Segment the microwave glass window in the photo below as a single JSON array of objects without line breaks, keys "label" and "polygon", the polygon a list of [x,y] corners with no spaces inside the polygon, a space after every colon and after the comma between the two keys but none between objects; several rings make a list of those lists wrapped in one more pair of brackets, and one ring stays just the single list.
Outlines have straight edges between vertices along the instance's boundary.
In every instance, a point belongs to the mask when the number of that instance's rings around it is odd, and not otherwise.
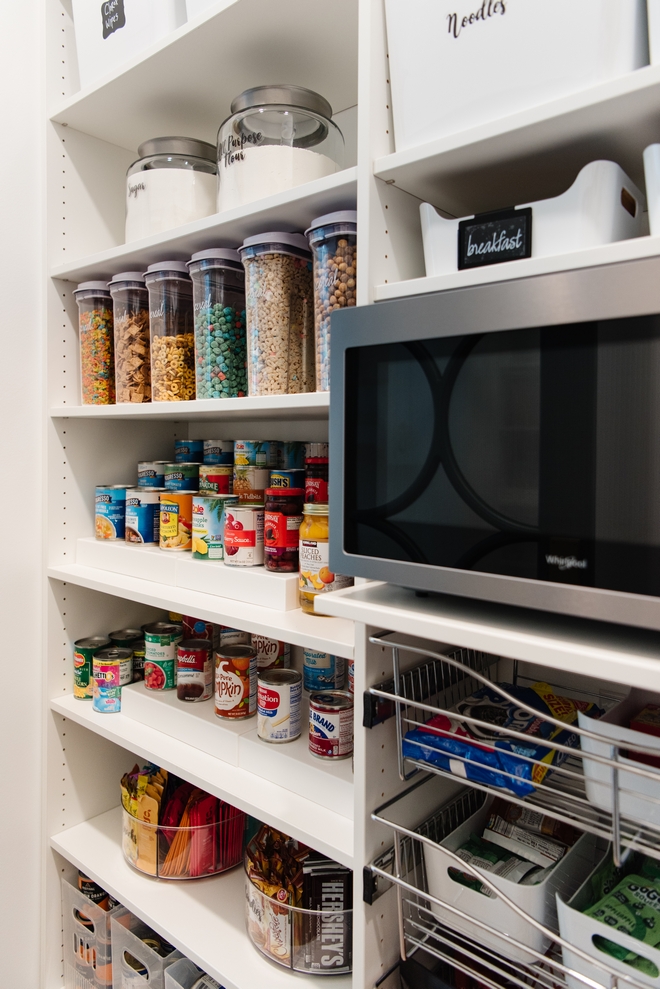
[{"label": "microwave glass window", "polygon": [[345,503],[344,548],[349,554],[660,595],[660,316],[482,334],[465,335],[349,349],[346,354]]}]

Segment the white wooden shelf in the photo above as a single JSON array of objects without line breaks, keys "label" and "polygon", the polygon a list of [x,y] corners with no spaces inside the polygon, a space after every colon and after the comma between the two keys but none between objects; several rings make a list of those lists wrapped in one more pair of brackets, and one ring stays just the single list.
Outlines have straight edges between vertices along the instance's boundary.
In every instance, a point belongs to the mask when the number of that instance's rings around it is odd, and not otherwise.
[{"label": "white wooden shelf", "polygon": [[[187,882],[170,882],[151,879],[135,871],[125,862],[121,849],[121,810],[117,808],[53,836],[49,840],[52,848],[108,891],[122,903],[228,989],[255,989],[262,986],[272,989],[290,989],[293,985],[312,988],[318,986],[318,977],[297,975],[265,959],[251,943],[245,930],[244,913],[244,877],[242,866],[218,877]],[[350,989],[352,976],[339,976],[332,979],[335,989]]]},{"label": "white wooden shelf", "polygon": [[66,99],[53,109],[50,119],[132,151],[141,141],[162,134],[187,134],[215,143],[218,127],[229,114],[231,100],[247,88],[295,78],[295,83],[323,94],[336,113],[357,103],[357,25],[358,5],[352,0],[336,0],[332,10],[333,25],[341,25],[341,43],[328,50],[328,43],[332,37],[327,8],[317,1],[302,5],[295,0],[220,0],[203,15],[194,19],[106,77],[97,84]]},{"label": "white wooden shelf", "polygon": [[51,268],[51,277],[78,282],[90,279],[106,279],[122,271],[145,270],[148,265],[164,259],[187,260],[196,252],[211,247],[238,247],[246,237],[269,230],[304,231],[317,216],[339,209],[355,209],[357,190],[357,168],[354,166],[334,174],[240,207],[210,216],[160,234],[107,249],[96,254],[58,264]]},{"label": "white wooden shelf", "polygon": [[416,147],[377,158],[374,169],[377,177],[456,216],[461,216],[556,195],[568,188],[582,166],[593,160],[604,158],[617,161],[638,185],[644,189],[642,152],[647,145],[658,140],[660,93],[660,65],[646,67],[588,89]]},{"label": "white wooden shelf", "polygon": [[655,632],[524,609],[491,604],[449,595],[433,595],[418,597],[414,591],[384,583],[373,582],[324,595],[315,605],[319,612],[367,624],[378,629],[406,633],[435,642],[473,649],[596,678],[657,691],[660,680],[660,643]]},{"label": "white wooden shelf", "polygon": [[[204,751],[195,745],[201,733],[188,729],[181,719],[172,719],[166,731],[161,731],[123,712],[111,715],[95,713],[90,702],[81,701],[68,694],[50,701],[50,708],[58,714],[75,722],[146,760],[153,762],[247,812],[258,819],[263,820],[349,866],[353,860],[352,787],[350,759],[342,763],[312,765],[305,759],[300,746],[289,755],[280,753],[281,747],[247,738],[243,761],[254,768],[256,762],[252,749],[259,744],[263,766],[255,772]],[[218,724],[218,751],[229,752],[231,734],[238,743],[256,728],[248,722],[245,731],[243,725],[234,729]],[[162,710],[151,715],[151,720],[160,723],[177,702],[173,696],[171,701],[152,701],[152,707],[160,705]],[[290,776],[298,769],[307,782],[308,794],[299,793],[286,784],[287,777],[299,790],[303,788],[302,780],[294,781]],[[189,706],[208,710],[190,717],[214,717],[210,703]],[[149,701],[141,703],[132,706],[133,715],[146,711]],[[237,745],[236,759],[242,759]],[[273,771],[276,779],[271,778],[269,770]]]},{"label": "white wooden shelf", "polygon": [[147,403],[136,405],[129,403],[105,406],[61,406],[52,408],[50,412],[51,418],[80,418],[92,420],[124,420],[153,419],[177,421],[198,421],[207,420],[240,421],[273,419],[282,420],[327,420],[329,407],[329,393],[315,393],[188,401],[172,403],[166,402]]},{"label": "white wooden shelf", "polygon": [[282,612],[205,593],[124,574],[119,574],[75,563],[48,567],[47,572],[48,577],[133,601],[185,614],[192,614],[201,619],[238,627],[247,631],[286,641],[292,644],[324,651],[351,659],[354,651],[354,630],[352,621],[334,620],[303,613],[300,609]]}]

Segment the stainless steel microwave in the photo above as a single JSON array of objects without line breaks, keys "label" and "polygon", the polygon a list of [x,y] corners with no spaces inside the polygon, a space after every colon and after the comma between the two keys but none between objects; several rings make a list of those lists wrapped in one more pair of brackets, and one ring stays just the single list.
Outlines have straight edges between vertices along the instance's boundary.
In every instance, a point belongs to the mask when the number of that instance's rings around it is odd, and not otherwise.
[{"label": "stainless steel microwave", "polygon": [[414,297],[337,312],[332,321],[330,432],[330,565],[337,572],[392,582],[402,586],[660,629],[660,257]]}]

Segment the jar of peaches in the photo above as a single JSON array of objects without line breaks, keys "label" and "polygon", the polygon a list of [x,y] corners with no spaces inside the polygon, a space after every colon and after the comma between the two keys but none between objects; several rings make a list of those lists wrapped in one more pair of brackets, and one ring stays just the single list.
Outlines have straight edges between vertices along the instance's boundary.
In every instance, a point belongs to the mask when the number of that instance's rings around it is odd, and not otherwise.
[{"label": "jar of peaches", "polygon": [[328,505],[319,503],[306,503],[303,507],[303,519],[299,532],[299,597],[301,610],[314,615],[314,601],[317,595],[353,585],[353,578],[333,573],[329,565],[329,528]]}]

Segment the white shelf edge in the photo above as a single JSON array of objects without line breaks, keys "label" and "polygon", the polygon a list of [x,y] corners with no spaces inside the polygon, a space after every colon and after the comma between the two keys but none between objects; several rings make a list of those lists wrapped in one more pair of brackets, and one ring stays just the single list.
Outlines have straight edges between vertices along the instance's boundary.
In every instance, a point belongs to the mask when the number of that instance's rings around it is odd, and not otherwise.
[{"label": "white shelf edge", "polygon": [[135,405],[129,403],[107,406],[58,406],[50,409],[50,418],[129,419],[155,418],[177,420],[185,419],[190,420],[209,418],[222,419],[267,418],[281,416],[289,418],[326,418],[329,410],[329,392],[312,392],[302,394],[263,396],[238,398],[208,399],[174,403],[162,402]]},{"label": "white shelf edge", "polygon": [[[263,957],[249,940],[244,924],[244,874],[241,866],[214,878],[181,882],[156,880],[138,873],[125,862],[121,849],[121,811],[118,807],[50,837],[50,846],[75,866],[82,870],[124,905],[228,989],[253,989],[258,986],[267,986],[271,989],[291,989],[293,981],[292,973]],[[318,985],[318,977],[296,974],[295,985],[310,989]],[[351,975],[334,977],[333,984],[338,989],[350,989]]]},{"label": "white shelf edge", "polygon": [[68,694],[50,701],[51,710],[147,760],[155,763],[211,793],[224,799],[258,819],[263,820],[350,867],[353,862],[353,824],[352,820],[270,781],[208,754],[178,738],[173,737],[121,714],[103,715],[93,711],[91,703],[77,700]]},{"label": "white shelf edge", "polygon": [[192,614],[201,619],[233,625],[250,632],[261,634],[297,645],[325,651],[351,659],[354,653],[354,630],[352,622],[341,619],[330,621],[319,616],[308,615],[299,610],[281,612],[219,597],[209,594],[76,564],[47,567],[48,577],[137,602],[185,614]]}]

